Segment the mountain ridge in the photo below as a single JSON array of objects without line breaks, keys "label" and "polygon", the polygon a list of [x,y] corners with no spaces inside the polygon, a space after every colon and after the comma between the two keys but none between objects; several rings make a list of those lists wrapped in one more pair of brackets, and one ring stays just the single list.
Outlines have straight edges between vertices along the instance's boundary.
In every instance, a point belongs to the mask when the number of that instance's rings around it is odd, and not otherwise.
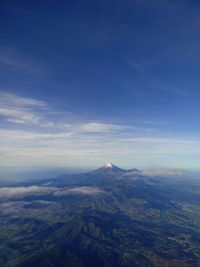
[{"label": "mountain ridge", "polygon": [[97,172],[93,171],[80,174],[66,175],[44,181],[40,184],[31,184],[9,187],[0,187],[0,267],[91,267],[95,266],[102,267],[165,267],[169,266],[182,267],[200,267],[200,250],[199,246],[200,238],[200,193],[200,180],[185,180],[185,184],[179,179],[166,179],[154,178],[138,174],[137,171],[124,170],[109,163],[99,168]]}]

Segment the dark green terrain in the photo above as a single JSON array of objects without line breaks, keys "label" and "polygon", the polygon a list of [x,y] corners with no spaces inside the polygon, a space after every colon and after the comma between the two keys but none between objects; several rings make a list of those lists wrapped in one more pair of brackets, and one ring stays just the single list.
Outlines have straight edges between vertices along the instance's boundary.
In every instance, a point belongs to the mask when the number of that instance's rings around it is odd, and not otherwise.
[{"label": "dark green terrain", "polygon": [[94,267],[127,267],[196,267],[200,266],[200,180],[190,178],[172,177],[151,177],[145,176],[136,169],[128,171],[113,166],[108,168],[104,167],[88,173],[77,175],[64,175],[54,179],[18,184],[14,187],[0,187],[0,267],[62,267],[67,266]]}]

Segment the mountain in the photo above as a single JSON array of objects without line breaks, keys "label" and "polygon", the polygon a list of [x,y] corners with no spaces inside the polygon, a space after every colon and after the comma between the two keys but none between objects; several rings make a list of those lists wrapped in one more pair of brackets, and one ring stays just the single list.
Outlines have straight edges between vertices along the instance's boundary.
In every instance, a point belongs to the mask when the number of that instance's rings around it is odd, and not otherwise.
[{"label": "mountain", "polygon": [[41,185],[43,184],[47,184],[53,186],[61,186],[59,187],[70,185],[87,185],[94,184],[94,183],[99,185],[106,184],[113,181],[113,180],[120,179],[124,178],[126,174],[129,174],[133,176],[142,174],[143,173],[136,169],[127,170],[120,168],[117,166],[111,163],[106,163],[101,167],[97,169],[84,173],[74,174],[64,174],[59,176],[55,178],[40,180],[36,182],[29,181],[28,184],[26,182],[21,184],[26,185],[33,185],[36,183]]},{"label": "mountain", "polygon": [[111,163],[107,163],[98,169],[79,174],[67,174],[54,178],[42,180],[38,182],[29,181],[11,186],[0,186],[0,266],[5,267],[80,267],[106,266],[115,267],[200,267],[200,179],[174,177],[170,179],[161,179],[157,176],[143,175],[143,172],[136,169],[126,170],[120,168]]},{"label": "mountain", "polygon": [[93,171],[93,173],[100,174],[105,174],[120,175],[124,174],[128,171],[127,170],[120,168],[115,165],[111,163],[107,163],[105,164],[101,167],[100,168]]}]

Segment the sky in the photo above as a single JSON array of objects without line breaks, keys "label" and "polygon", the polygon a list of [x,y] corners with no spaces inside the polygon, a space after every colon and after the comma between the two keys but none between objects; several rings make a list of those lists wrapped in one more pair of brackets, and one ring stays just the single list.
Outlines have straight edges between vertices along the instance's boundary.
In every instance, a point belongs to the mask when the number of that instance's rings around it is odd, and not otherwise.
[{"label": "sky", "polygon": [[31,173],[38,176],[48,171],[53,175],[53,170],[72,170],[96,168],[108,161],[125,168],[140,168],[167,167],[191,169],[200,169],[200,125],[199,121],[200,103],[200,2],[191,0],[114,0],[38,1],[2,0],[0,4],[0,166],[1,170],[0,179],[18,178]]}]

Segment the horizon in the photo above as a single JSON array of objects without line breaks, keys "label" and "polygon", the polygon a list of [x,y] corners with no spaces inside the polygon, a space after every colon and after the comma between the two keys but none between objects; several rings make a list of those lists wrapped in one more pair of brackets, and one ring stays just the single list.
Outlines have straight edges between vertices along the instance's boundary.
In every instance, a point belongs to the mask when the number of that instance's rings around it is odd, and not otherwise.
[{"label": "horizon", "polygon": [[[28,181],[29,179],[33,180],[37,180],[49,178],[55,178],[61,175],[68,174],[77,174],[86,173],[104,167],[107,163],[106,161],[106,163],[99,165],[92,166],[88,167],[76,168],[65,167],[61,168],[48,168],[50,167],[45,168],[45,167],[41,168],[35,167],[37,168],[18,169],[14,168],[13,170],[1,169],[0,182],[15,182]],[[159,173],[161,177],[166,173],[171,177],[170,173],[172,172],[176,173],[177,172],[185,172],[192,177],[197,177],[198,179],[200,173],[200,169],[173,168],[169,166],[167,167],[159,167],[151,166],[144,168],[138,168],[135,166],[130,167],[126,167],[112,163],[113,166],[126,170],[137,169],[142,172],[146,173],[146,175],[151,175],[155,174],[157,176]],[[176,175],[173,176],[176,177]]]},{"label": "horizon", "polygon": [[1,27],[0,66],[0,166],[1,170],[0,179],[23,179],[27,176],[40,178],[51,173],[59,173],[63,170],[82,170],[91,169],[107,161],[115,162],[118,167],[144,169],[153,168],[174,168],[200,171],[200,126],[199,122],[200,104],[199,50],[200,44],[200,28],[196,26],[200,23],[200,5],[198,1],[172,1],[168,0],[158,1],[84,1],[69,1],[55,5],[55,1],[48,1],[48,5],[31,0],[26,3],[13,1],[0,3]]}]

